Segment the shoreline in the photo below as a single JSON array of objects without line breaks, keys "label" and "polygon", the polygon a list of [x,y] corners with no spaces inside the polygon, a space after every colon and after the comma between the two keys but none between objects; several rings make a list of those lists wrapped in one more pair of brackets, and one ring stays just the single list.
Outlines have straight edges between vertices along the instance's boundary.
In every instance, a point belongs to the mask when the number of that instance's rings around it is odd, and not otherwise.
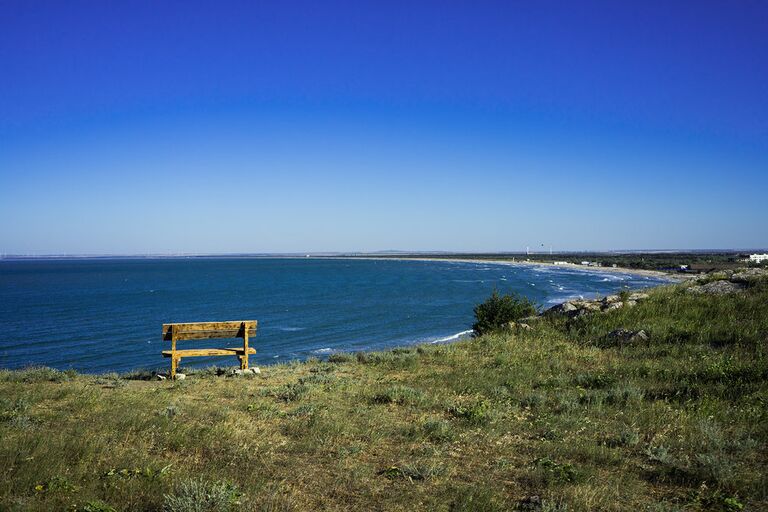
[{"label": "shoreline", "polygon": [[[290,257],[285,259],[307,260],[311,259],[346,260],[381,260],[435,262],[503,265],[511,267],[553,267],[594,274],[607,272],[657,278],[665,281],[646,287],[651,289],[683,281],[684,277],[674,276],[661,271],[638,269],[629,269],[621,267],[588,267],[572,263],[557,265],[548,262],[528,261],[516,261],[489,259],[459,258],[402,257],[360,256],[322,256],[309,258],[301,257]],[[471,330],[465,329],[457,332],[407,340],[382,347],[353,351],[367,353],[385,351],[403,347],[412,347],[420,345],[449,344],[471,338]],[[327,350],[323,348],[308,351],[306,355],[295,358],[261,362],[260,366],[265,367],[283,364],[294,361],[304,361],[314,357],[325,358],[332,354],[349,352],[342,350],[332,350],[318,354],[317,350]],[[163,367],[141,367],[133,368],[119,373],[124,374],[147,371],[161,373]],[[0,367],[0,370],[22,370],[39,366],[32,363],[32,365],[15,368]],[[78,374],[93,375],[100,375],[105,372],[76,370]],[[564,299],[551,305],[561,304],[573,299]],[[70,370],[55,368],[59,371],[66,371]],[[204,368],[195,366],[196,371]],[[543,314],[543,310],[537,314]]]},{"label": "shoreline", "polygon": [[623,267],[590,267],[572,263],[556,264],[550,262],[532,261],[516,261],[489,259],[457,258],[403,257],[397,256],[393,257],[371,256],[330,256],[328,257],[312,257],[311,259],[369,260],[392,261],[413,261],[436,262],[490,264],[529,267],[551,267],[569,269],[584,272],[607,272],[638,275],[640,276],[661,278],[673,282],[685,281],[687,277],[668,273],[663,271],[642,269],[634,269]]}]

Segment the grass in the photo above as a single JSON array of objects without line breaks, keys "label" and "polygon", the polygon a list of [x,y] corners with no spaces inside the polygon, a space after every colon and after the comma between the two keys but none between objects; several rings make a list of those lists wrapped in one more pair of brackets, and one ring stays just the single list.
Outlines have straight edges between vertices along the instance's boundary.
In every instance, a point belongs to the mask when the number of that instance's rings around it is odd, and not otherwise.
[{"label": "grass", "polygon": [[[651,298],[635,307],[572,319],[547,318],[528,331],[493,334],[449,345],[430,345],[369,354],[338,354],[324,361],[275,365],[250,378],[231,377],[219,369],[196,373],[179,382],[142,380],[141,376],[89,376],[40,368],[0,373],[0,510],[371,510],[649,510],[653,511],[768,510],[768,360],[768,289],[759,283],[743,294],[716,297],[688,294],[681,285],[653,290]],[[607,334],[619,328],[647,331],[648,341],[614,346]]]}]

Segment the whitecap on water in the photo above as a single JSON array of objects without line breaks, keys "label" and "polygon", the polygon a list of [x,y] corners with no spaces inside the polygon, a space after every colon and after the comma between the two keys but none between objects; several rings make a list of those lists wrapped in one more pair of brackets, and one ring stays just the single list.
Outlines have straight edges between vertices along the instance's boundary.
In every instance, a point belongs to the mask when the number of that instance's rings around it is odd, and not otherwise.
[{"label": "whitecap on water", "polygon": [[447,342],[457,340],[463,337],[467,337],[475,331],[471,330],[465,330],[452,335],[434,340],[430,342],[434,344]]}]

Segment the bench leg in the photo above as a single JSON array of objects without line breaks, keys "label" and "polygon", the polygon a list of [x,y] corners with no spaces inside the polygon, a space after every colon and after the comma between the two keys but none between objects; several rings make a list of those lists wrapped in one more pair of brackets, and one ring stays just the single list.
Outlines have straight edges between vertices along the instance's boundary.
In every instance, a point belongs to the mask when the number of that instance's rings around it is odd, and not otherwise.
[{"label": "bench leg", "polygon": [[249,338],[247,326],[243,322],[243,333],[244,331],[243,340],[243,356],[241,360],[241,369],[245,370],[248,369],[249,345]]},{"label": "bench leg", "polygon": [[176,377],[177,368],[179,361],[180,363],[181,358],[172,357],[171,360],[171,379],[175,379]]}]

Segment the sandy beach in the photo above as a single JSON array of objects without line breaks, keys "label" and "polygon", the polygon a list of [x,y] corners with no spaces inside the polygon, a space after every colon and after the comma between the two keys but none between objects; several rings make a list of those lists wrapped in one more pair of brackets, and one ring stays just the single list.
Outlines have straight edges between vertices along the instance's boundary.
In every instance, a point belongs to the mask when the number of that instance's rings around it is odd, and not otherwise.
[{"label": "sandy beach", "polygon": [[629,274],[661,278],[671,281],[682,281],[687,278],[683,275],[671,274],[666,272],[653,270],[641,269],[636,269],[621,267],[600,267],[588,266],[570,263],[559,264],[555,264],[551,262],[531,261],[517,261],[471,258],[440,258],[418,257],[411,258],[407,257],[355,256],[331,256],[322,258],[329,259],[349,259],[415,261],[450,262],[463,263],[485,263],[506,265],[513,266],[525,266],[532,267],[541,266],[563,268],[586,272],[605,272]]}]

